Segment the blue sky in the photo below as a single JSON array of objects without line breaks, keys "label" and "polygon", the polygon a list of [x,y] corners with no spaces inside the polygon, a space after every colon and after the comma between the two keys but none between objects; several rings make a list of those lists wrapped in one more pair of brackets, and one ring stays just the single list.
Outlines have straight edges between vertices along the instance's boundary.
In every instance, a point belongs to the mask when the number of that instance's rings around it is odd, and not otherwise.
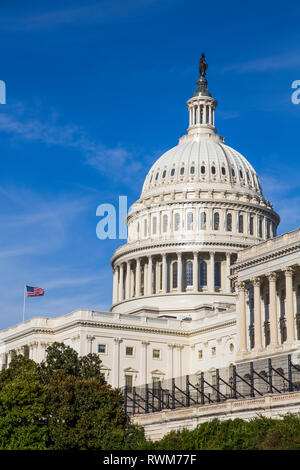
[{"label": "blue sky", "polygon": [[119,195],[127,195],[131,205],[139,196],[144,178],[154,161],[165,151],[176,144],[187,128],[188,116],[185,102],[194,93],[198,72],[198,63],[202,50],[207,54],[209,88],[219,103],[216,115],[216,125],[227,144],[239,150],[254,166],[261,178],[265,197],[270,200],[281,217],[280,233],[300,226],[300,175],[299,140],[300,106],[291,103],[291,82],[300,78],[300,35],[299,24],[300,4],[288,1],[242,1],[147,0],[17,1],[0,3],[0,44],[1,58],[0,77],[7,85],[7,105],[0,105],[0,266],[1,297],[0,302],[0,327],[4,328],[22,320],[23,283],[44,287],[47,295],[27,301],[27,317],[40,314],[52,316],[67,313],[77,308],[110,309],[112,277],[109,259],[123,240],[100,241],[96,236],[96,207],[102,203],[116,204]]}]

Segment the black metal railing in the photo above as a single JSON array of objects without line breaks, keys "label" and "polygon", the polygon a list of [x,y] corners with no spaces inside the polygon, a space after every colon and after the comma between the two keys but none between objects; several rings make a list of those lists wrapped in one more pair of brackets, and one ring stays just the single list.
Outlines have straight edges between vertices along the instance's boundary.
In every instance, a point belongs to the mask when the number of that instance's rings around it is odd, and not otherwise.
[{"label": "black metal railing", "polygon": [[282,393],[300,390],[300,366],[293,363],[289,354],[284,368],[275,368],[271,358],[267,359],[263,370],[251,361],[237,371],[236,365],[228,369],[216,369],[213,374],[208,372],[180,377],[135,387],[123,389],[125,413],[129,416],[135,414],[156,412],[166,409],[174,409],[198,405],[203,405],[223,402],[229,399],[239,399],[252,398],[270,393]]}]

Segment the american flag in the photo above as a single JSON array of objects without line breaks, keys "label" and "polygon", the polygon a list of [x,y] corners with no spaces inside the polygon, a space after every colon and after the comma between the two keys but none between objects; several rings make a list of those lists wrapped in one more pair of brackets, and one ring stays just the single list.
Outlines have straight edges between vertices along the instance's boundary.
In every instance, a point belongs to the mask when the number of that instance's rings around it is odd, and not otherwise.
[{"label": "american flag", "polygon": [[44,289],[39,287],[35,287],[27,286],[26,284],[27,296],[28,297],[39,296],[43,296],[44,294]]}]

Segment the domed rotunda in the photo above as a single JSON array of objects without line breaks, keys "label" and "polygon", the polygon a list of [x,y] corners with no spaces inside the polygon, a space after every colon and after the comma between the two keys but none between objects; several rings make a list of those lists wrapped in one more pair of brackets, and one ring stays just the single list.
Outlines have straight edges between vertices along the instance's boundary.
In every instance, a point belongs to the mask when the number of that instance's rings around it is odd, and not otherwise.
[{"label": "domed rotunda", "polygon": [[252,166],[242,154],[225,144],[225,140],[217,132],[215,125],[215,114],[217,103],[208,90],[206,76],[207,65],[203,53],[199,67],[200,75],[195,93],[187,102],[189,114],[189,125],[186,135],[180,138],[177,145],[162,155],[154,164],[146,177],[139,200],[134,203],[127,216],[128,236],[127,243],[116,250],[111,261],[113,269],[113,303],[110,309],[114,312],[138,314],[142,310],[161,316],[171,314],[176,316],[183,313],[192,317],[202,308],[217,305],[226,311],[235,305],[235,296],[230,279],[231,265],[235,262],[238,251],[275,236],[279,220],[270,203],[264,198],[258,176]]}]

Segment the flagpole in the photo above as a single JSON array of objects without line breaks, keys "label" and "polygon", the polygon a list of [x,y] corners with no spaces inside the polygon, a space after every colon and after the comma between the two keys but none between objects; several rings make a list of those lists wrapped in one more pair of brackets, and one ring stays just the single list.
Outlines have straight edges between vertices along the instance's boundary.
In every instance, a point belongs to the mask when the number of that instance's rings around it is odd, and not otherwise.
[{"label": "flagpole", "polygon": [[24,284],[24,295],[23,310],[23,323],[25,319],[25,310],[26,300],[26,296],[25,289],[26,291],[26,287]]}]

